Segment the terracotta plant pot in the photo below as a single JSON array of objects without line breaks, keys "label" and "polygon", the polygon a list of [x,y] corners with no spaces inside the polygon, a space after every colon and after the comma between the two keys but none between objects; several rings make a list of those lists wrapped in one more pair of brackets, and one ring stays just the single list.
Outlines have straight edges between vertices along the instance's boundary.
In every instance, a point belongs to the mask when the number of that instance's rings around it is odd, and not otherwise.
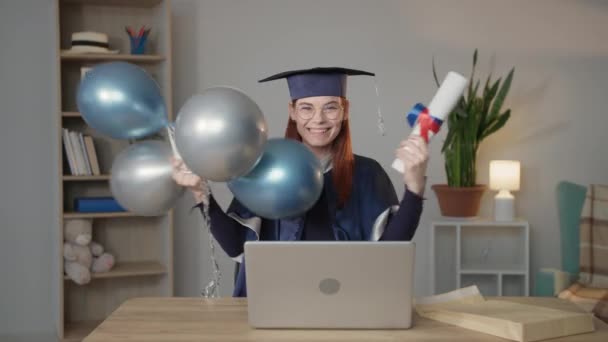
[{"label": "terracotta plant pot", "polygon": [[435,184],[430,187],[436,192],[442,216],[455,217],[473,217],[477,216],[480,208],[480,204],[482,196],[487,187],[486,185],[478,185],[471,187],[451,187],[446,184]]}]

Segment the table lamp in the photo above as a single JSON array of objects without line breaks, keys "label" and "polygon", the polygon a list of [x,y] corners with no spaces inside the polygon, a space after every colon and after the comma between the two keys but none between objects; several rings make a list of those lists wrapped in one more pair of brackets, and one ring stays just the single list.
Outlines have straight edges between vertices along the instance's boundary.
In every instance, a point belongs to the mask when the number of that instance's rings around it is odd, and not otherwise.
[{"label": "table lamp", "polygon": [[513,221],[515,216],[514,213],[514,196],[509,192],[519,190],[520,184],[520,162],[511,160],[494,160],[490,162],[490,189],[499,191],[495,198],[494,215],[496,221]]}]

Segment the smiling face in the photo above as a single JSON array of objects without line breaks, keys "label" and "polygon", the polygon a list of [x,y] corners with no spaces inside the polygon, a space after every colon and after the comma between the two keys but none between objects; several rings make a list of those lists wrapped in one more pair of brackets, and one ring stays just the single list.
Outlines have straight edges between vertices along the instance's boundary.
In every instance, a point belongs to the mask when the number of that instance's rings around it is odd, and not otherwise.
[{"label": "smiling face", "polygon": [[341,131],[343,125],[343,121],[348,118],[348,101],[340,97],[332,96],[319,96],[299,99],[289,104],[289,109],[290,117],[296,124],[297,130],[302,138],[302,142],[310,148],[317,157],[322,158],[331,152],[332,144]]}]

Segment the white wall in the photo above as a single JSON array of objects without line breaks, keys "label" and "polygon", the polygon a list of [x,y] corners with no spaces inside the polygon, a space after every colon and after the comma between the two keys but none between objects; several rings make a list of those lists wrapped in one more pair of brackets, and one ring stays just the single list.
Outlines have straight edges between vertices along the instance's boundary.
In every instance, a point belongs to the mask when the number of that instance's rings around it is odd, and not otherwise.
[{"label": "white wall", "polygon": [[[272,136],[281,136],[287,121],[286,107],[288,96],[285,81],[257,84],[257,80],[280,71],[318,66],[346,66],[375,72],[380,89],[380,102],[389,132],[384,138],[376,133],[376,100],[373,78],[355,77],[350,79],[348,95],[352,102],[352,125],[355,152],[375,158],[388,170],[396,187],[400,189],[400,176],[390,169],[394,148],[409,132],[403,116],[416,101],[428,102],[436,90],[431,75],[431,57],[435,56],[440,77],[451,69],[468,75],[473,49],[480,48],[479,71],[483,74],[505,75],[512,65],[516,67],[515,78],[506,105],[514,114],[505,128],[486,140],[480,148],[478,170],[480,183],[487,183],[488,164],[491,159],[514,158],[522,161],[522,189],[517,195],[518,214],[530,220],[532,236],[531,253],[533,271],[546,266],[559,266],[559,239],[554,194],[557,181],[566,179],[582,183],[607,182],[608,155],[602,148],[602,139],[608,124],[606,81],[608,74],[608,3],[599,1],[337,1],[294,1],[276,0],[254,1],[210,1],[174,0],[175,110],[191,95],[211,86],[223,84],[241,88],[261,106],[267,118]],[[179,295],[196,295],[210,276],[206,234],[201,234],[199,215],[180,209],[177,221],[177,287]],[[418,242],[416,284],[416,293],[421,296],[429,292],[428,259],[429,222],[439,216],[436,199],[429,187],[421,224],[414,241]],[[446,182],[440,147],[444,132],[432,143],[428,185]],[[224,206],[231,196],[220,184],[214,191]],[[484,197],[482,214],[491,216],[492,192]],[[231,262],[224,259],[224,278],[231,277]],[[224,281],[224,294],[230,294],[230,282]],[[182,203],[185,209],[191,202]]]},{"label": "white wall", "polygon": [[0,158],[1,162],[0,193],[0,341],[11,341],[20,338],[29,341],[50,341],[55,332],[53,314],[58,301],[54,288],[58,275],[53,274],[57,253],[56,235],[58,231],[58,199],[57,132],[51,127],[56,127],[57,114],[56,41],[53,1],[4,1],[0,2],[0,119]]}]

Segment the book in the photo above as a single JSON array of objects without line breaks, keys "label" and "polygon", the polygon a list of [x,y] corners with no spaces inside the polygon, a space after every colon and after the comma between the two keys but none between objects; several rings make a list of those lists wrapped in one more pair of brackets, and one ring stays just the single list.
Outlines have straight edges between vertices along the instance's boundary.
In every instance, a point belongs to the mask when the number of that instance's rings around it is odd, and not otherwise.
[{"label": "book", "polygon": [[79,146],[82,151],[84,159],[85,169],[86,175],[92,175],[92,172],[90,163],[87,151],[85,145],[84,141],[84,137],[82,133],[78,133],[79,141]]},{"label": "book", "polygon": [[84,141],[91,169],[93,175],[100,175],[101,173],[97,156],[95,148],[93,139],[91,136],[85,135],[84,137]]},{"label": "book", "polygon": [[127,211],[112,197],[76,197],[74,200],[74,210],[77,212],[88,213],[111,212],[122,212]]},{"label": "book", "polygon": [[85,162],[83,154],[81,147],[80,149],[79,137],[77,132],[70,131],[69,133],[71,144],[73,148],[76,163],[77,175],[86,175],[86,169]]},{"label": "book", "polygon": [[64,128],[62,129],[63,143],[66,155],[66,159],[67,159],[71,175],[77,175],[78,173],[73,149],[71,145],[71,139],[70,141],[69,131]]},{"label": "book", "polygon": [[68,131],[68,133],[70,137],[70,143],[72,147],[72,151],[74,152],[74,160],[76,163],[76,175],[80,176],[85,174],[84,173],[84,159],[82,155],[78,146],[78,133],[70,131]]}]

